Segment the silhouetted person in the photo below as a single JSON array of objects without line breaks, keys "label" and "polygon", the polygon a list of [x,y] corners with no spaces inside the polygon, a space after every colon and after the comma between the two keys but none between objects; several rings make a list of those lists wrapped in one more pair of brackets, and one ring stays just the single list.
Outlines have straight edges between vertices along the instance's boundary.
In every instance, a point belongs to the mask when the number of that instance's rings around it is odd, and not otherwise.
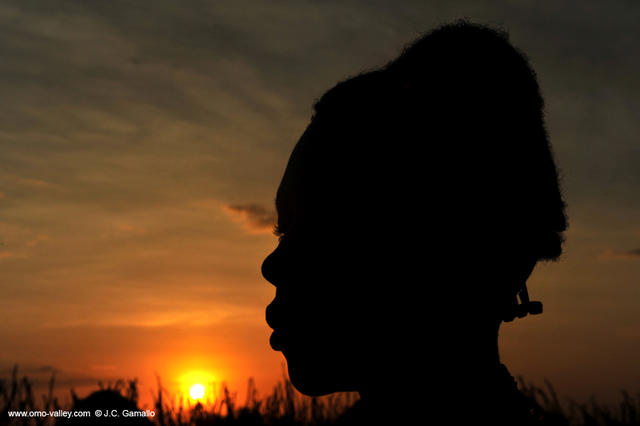
[{"label": "silhouetted person", "polygon": [[278,246],[261,265],[264,277],[276,286],[276,297],[266,310],[267,323],[274,329],[271,346],[285,354],[292,383],[305,395],[322,395],[338,391],[359,391],[361,400],[351,417],[397,424],[410,421],[419,424],[530,424],[537,420],[531,402],[518,391],[515,381],[499,360],[498,331],[502,321],[541,311],[541,303],[528,301],[524,286],[538,260],[556,260],[561,253],[566,218],[556,170],[543,120],[543,102],[534,73],[523,53],[511,46],[506,33],[462,21],[438,28],[421,38],[383,68],[358,75],[336,85],[318,100],[311,122],[293,150],[276,196]]}]

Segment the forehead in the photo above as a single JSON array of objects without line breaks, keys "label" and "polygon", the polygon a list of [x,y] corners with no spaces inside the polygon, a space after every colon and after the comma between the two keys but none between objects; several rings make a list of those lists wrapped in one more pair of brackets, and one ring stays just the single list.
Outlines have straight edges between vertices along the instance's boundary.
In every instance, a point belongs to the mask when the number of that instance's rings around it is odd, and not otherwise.
[{"label": "forehead", "polygon": [[278,227],[284,230],[293,221],[293,217],[298,210],[301,200],[304,173],[307,166],[304,160],[304,152],[307,151],[314,132],[314,127],[312,122],[306,129],[298,141],[289,158],[284,174],[277,191],[275,203],[278,216]]},{"label": "forehead", "polygon": [[276,206],[278,227],[283,231],[286,224],[292,221],[295,210],[295,197],[293,193],[292,183],[290,181],[290,177],[286,172],[278,188],[275,202]]}]

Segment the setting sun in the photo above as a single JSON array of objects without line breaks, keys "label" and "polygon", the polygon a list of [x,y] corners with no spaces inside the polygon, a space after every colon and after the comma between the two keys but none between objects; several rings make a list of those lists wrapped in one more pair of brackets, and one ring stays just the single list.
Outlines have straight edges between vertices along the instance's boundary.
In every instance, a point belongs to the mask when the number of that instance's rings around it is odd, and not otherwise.
[{"label": "setting sun", "polygon": [[201,399],[204,397],[205,391],[205,387],[201,384],[195,384],[190,387],[189,394],[190,395],[192,399],[197,400]]},{"label": "setting sun", "polygon": [[183,398],[196,402],[196,401],[206,405],[216,399],[215,383],[217,383],[217,377],[209,369],[194,369],[183,373],[179,376],[178,383],[179,383],[178,388]]}]

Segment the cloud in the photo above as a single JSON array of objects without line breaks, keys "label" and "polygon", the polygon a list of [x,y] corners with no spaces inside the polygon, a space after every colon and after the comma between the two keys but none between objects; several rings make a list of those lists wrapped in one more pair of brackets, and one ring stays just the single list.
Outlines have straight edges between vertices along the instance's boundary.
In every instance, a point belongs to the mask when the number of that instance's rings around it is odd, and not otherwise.
[{"label": "cloud", "polygon": [[267,233],[272,231],[275,223],[275,212],[257,204],[245,204],[241,205],[235,204],[227,204],[224,208],[227,213],[233,220],[244,224],[245,229],[253,233]]},{"label": "cloud", "polygon": [[29,186],[43,188],[51,188],[56,186],[53,184],[40,179],[24,178],[17,178],[18,182]]},{"label": "cloud", "polygon": [[29,247],[34,247],[45,241],[49,240],[49,236],[46,234],[38,234],[33,238],[26,242],[25,245]]},{"label": "cloud", "polygon": [[41,365],[30,370],[36,373],[57,373],[61,371],[61,370],[51,365]]},{"label": "cloud", "polygon": [[608,249],[599,257],[604,260],[617,259],[636,260],[640,260],[640,248],[633,249],[624,251],[620,251]]}]

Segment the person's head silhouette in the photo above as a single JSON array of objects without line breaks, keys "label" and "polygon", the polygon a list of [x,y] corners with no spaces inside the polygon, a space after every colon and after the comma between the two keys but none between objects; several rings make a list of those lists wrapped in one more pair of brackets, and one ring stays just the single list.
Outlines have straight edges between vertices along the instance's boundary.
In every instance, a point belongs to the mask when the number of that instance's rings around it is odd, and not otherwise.
[{"label": "person's head silhouette", "polygon": [[[276,286],[276,297],[267,308],[267,322],[274,330],[271,346],[285,354],[292,383],[304,394],[321,395],[338,391],[359,391],[364,402],[387,399],[410,400],[409,393],[445,411],[459,405],[495,411],[515,411],[502,408],[514,382],[499,361],[497,339],[500,322],[522,314],[514,302],[538,260],[555,260],[561,253],[567,218],[544,122],[543,103],[535,75],[524,55],[510,44],[506,33],[461,21],[438,28],[417,40],[396,59],[380,69],[361,74],[336,85],[317,101],[313,118],[292,152],[276,197],[278,246],[265,260],[261,268],[266,279]],[[470,385],[479,387],[471,396]]]}]

